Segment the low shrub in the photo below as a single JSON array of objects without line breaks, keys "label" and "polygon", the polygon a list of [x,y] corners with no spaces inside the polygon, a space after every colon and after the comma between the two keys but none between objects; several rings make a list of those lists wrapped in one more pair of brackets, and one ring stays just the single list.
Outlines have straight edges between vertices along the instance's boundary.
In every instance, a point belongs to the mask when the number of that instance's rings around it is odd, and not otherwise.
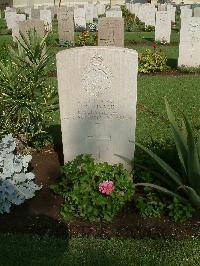
[{"label": "low shrub", "polygon": [[161,213],[164,209],[165,208],[165,204],[161,201],[155,192],[147,192],[149,193],[145,193],[138,198],[137,201],[136,207],[138,208],[139,212],[142,217],[148,217],[153,218],[160,217]]},{"label": "low shrub", "polygon": [[77,38],[75,42],[76,45],[79,46],[93,46],[97,45],[97,41],[98,37],[97,38],[97,33],[89,33],[88,31],[84,31],[80,33]]},{"label": "low shrub", "polygon": [[148,49],[144,52],[140,54],[139,55],[139,72],[142,73],[163,72],[167,67],[167,58],[164,52],[159,48],[158,48],[155,44],[153,49]]},{"label": "low shrub", "polygon": [[33,158],[29,155],[23,156],[15,153],[16,143],[14,139],[11,134],[9,134],[3,138],[0,142],[0,213],[9,213],[12,205],[20,205],[26,200],[34,197],[36,191],[41,189],[41,187],[35,184],[32,179],[36,178],[32,172],[27,172],[28,164],[31,160]]},{"label": "low shrub", "polygon": [[126,170],[125,170],[121,164],[117,165],[110,165],[107,163],[95,163],[91,155],[79,155],[74,160],[69,162],[62,167],[62,177],[60,182],[52,187],[53,191],[63,197],[65,201],[61,209],[61,213],[65,220],[69,220],[76,217],[91,221],[110,221],[120,210],[124,205],[126,203],[132,199],[134,190],[131,174]]},{"label": "low shrub", "polygon": [[42,134],[46,134],[49,125],[50,125],[53,113],[52,111],[58,109],[58,101],[55,89],[54,87],[46,82],[46,78],[48,74],[49,66],[51,63],[51,59],[47,49],[46,51],[46,36],[42,39],[34,32],[30,31],[27,37],[22,35],[18,43],[18,49],[14,50],[10,48],[9,52],[11,60],[0,61],[0,136],[11,133],[16,137],[22,134],[29,144],[32,139]]},{"label": "low shrub", "polygon": [[195,209],[188,203],[189,204],[184,204],[179,200],[176,198],[174,198],[172,202],[168,205],[169,215],[172,220],[176,222],[183,222],[192,217],[192,216],[195,211]]}]

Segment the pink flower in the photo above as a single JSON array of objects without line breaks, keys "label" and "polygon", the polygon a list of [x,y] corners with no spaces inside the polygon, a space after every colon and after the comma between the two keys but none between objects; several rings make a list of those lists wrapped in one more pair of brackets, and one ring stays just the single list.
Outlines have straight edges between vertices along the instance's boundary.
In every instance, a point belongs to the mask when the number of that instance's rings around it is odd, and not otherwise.
[{"label": "pink flower", "polygon": [[99,192],[101,192],[103,194],[107,195],[111,194],[114,190],[114,186],[113,181],[110,181],[106,180],[99,184]]}]

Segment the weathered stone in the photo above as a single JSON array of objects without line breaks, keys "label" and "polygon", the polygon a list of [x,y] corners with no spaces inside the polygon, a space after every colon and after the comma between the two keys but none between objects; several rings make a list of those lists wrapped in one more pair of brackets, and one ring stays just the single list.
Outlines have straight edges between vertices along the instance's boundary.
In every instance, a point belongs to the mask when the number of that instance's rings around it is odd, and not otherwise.
[{"label": "weathered stone", "polygon": [[74,23],[76,28],[86,28],[85,10],[85,8],[75,8],[74,11]]},{"label": "weathered stone", "polygon": [[21,22],[18,23],[19,27],[19,31],[23,34],[25,35],[29,32],[28,31],[32,30],[36,29],[35,30],[38,34],[40,37],[44,37],[45,33],[45,30],[44,21],[36,19],[33,19],[29,20]]},{"label": "weathered stone", "polygon": [[33,9],[32,7],[31,12],[31,19],[40,19],[40,10],[38,9]]},{"label": "weathered stone", "polygon": [[124,157],[132,161],[134,154],[134,146],[136,118],[137,80],[138,58],[137,52],[132,50],[122,48],[110,47],[84,47],[78,48],[68,49],[57,54],[58,87],[60,108],[63,145],[64,158],[65,162],[72,160],[79,154],[91,154],[95,157],[97,161],[107,162],[112,164],[122,162],[127,168],[131,167],[124,161]]},{"label": "weathered stone", "polygon": [[200,51],[200,17],[191,17],[184,21],[186,22],[183,21],[183,25],[185,23],[181,29],[180,36],[179,55],[178,62],[178,66],[195,67],[200,67],[200,55],[199,57]]},{"label": "weathered stone", "polygon": [[120,18],[101,18],[100,20],[99,18],[98,33],[98,45],[101,46],[113,46],[124,47],[124,19]]},{"label": "weathered stone", "polygon": [[110,9],[106,11],[106,17],[117,17],[122,18],[122,11],[120,10],[116,10]]},{"label": "weathered stone", "polygon": [[194,17],[200,17],[200,7],[195,7],[193,13],[194,11]]},{"label": "weathered stone", "polygon": [[58,16],[58,27],[59,41],[61,44],[67,41],[74,41],[74,27],[73,16],[73,12],[69,11],[64,11],[60,10]]},{"label": "weathered stone", "polygon": [[86,8],[86,22],[89,23],[93,23],[93,17],[94,19],[93,15],[93,11],[94,7],[93,4],[88,4],[88,6]]},{"label": "weathered stone", "polygon": [[170,43],[171,29],[171,18],[170,14],[166,11],[160,11],[156,12],[156,18],[155,35],[155,41],[166,42],[166,43]]},{"label": "weathered stone", "polygon": [[49,10],[43,9],[45,10],[40,10],[40,19],[43,20],[47,31],[51,31],[52,29],[52,15],[51,10]]}]

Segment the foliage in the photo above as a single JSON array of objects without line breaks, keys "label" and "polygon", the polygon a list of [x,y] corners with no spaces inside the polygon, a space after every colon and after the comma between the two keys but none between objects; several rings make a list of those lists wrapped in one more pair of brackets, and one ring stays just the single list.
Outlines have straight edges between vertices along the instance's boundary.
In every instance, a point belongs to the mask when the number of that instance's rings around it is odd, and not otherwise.
[{"label": "foliage", "polygon": [[188,203],[189,204],[184,204],[179,200],[176,198],[174,198],[172,203],[167,207],[169,210],[169,215],[173,221],[178,222],[183,222],[192,217],[193,212],[194,214],[195,209]]},{"label": "foliage", "polygon": [[134,15],[127,10],[129,9],[125,9],[127,8],[122,6],[121,8],[122,10],[122,14],[124,18],[124,28],[125,32],[132,32],[143,31],[145,28],[145,24],[142,22]]},{"label": "foliage", "polygon": [[160,217],[160,215],[163,210],[165,206],[165,204],[163,204],[157,196],[156,193],[152,192],[148,192],[148,193],[138,198],[136,207],[139,209],[139,212],[142,217],[148,217],[153,218]]},{"label": "foliage", "polygon": [[76,45],[79,46],[93,46],[97,45],[97,33],[89,33],[88,31],[85,31],[81,32],[78,36],[78,37],[76,41]]},{"label": "foliage", "polygon": [[[110,221],[118,213],[125,203],[131,200],[134,190],[131,175],[127,170],[125,170],[121,164],[117,165],[110,165],[107,163],[95,163],[91,155],[79,155],[74,160],[69,162],[62,167],[62,178],[60,182],[52,187],[54,192],[63,196],[65,201],[62,206],[61,213],[64,219],[70,220],[74,217],[78,217],[92,221],[103,221],[101,220]],[[105,182],[110,180],[112,189],[108,191],[104,194],[102,190],[102,185],[105,189]]]},{"label": "foliage", "polygon": [[151,32],[155,31],[155,27],[150,25],[145,25],[145,29],[143,29],[147,32]]},{"label": "foliage", "polygon": [[35,191],[40,190],[41,187],[38,186],[32,181],[35,177],[32,172],[27,172],[28,164],[32,159],[30,155],[24,156],[15,154],[16,143],[11,134],[9,134],[3,138],[0,142],[0,213],[9,213],[12,204],[19,205],[23,203],[26,199],[30,199],[35,195]]},{"label": "foliage", "polygon": [[164,52],[156,46],[155,45],[153,49],[148,49],[144,52],[140,54],[139,55],[139,72],[142,73],[160,72],[166,69],[167,67],[166,62],[167,64],[167,58]]},{"label": "foliage", "polygon": [[159,190],[170,195],[179,199],[183,203],[189,203],[195,207],[200,207],[200,137],[198,137],[198,144],[195,143],[195,140],[190,123],[185,115],[183,115],[183,126],[181,131],[178,126],[174,116],[167,101],[165,99],[166,108],[168,117],[173,135],[174,139],[179,160],[180,167],[180,171],[178,172],[175,170],[168,164],[154,153],[147,148],[142,145],[137,143],[138,148],[139,147],[153,158],[162,169],[165,174],[167,174],[167,177],[157,173],[156,177],[161,181],[164,187],[159,186],[154,184],[146,183],[135,184],[139,186],[141,185],[154,188]]},{"label": "foliage", "polygon": [[10,132],[16,137],[20,134],[24,135],[28,141],[46,132],[51,120],[52,111],[56,109],[57,105],[57,100],[54,87],[46,83],[46,78],[51,58],[46,50],[46,36],[42,39],[37,35],[35,31],[30,31],[27,36],[21,35],[17,51],[10,48],[9,52],[12,59],[5,62],[1,61],[0,66],[0,135],[6,134]]},{"label": "foliage", "polygon": [[65,41],[61,42],[60,40],[59,45],[62,47],[70,48],[75,46],[74,42],[72,41]]},{"label": "foliage", "polygon": [[96,32],[98,29],[98,22],[94,22],[92,23],[87,23],[86,28],[88,32]]},{"label": "foliage", "polygon": [[3,61],[4,62],[9,59],[8,49],[8,45],[4,42],[0,44],[0,61]]}]

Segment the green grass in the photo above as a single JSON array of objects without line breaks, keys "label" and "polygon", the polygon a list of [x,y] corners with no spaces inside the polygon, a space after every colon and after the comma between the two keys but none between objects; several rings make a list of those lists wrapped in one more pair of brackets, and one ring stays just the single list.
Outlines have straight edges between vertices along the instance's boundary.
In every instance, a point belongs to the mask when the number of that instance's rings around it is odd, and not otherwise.
[{"label": "green grass", "polygon": [[28,236],[0,235],[0,266],[7,266],[17,265],[24,266],[38,266],[42,265],[47,266],[67,265],[72,266],[76,265],[95,266],[105,266],[112,265],[121,266],[125,265],[129,266],[133,265],[138,266],[153,266],[157,265],[164,266],[188,266],[199,265],[200,251],[200,240],[174,241],[149,240],[119,239],[118,238],[110,239],[79,238],[75,238],[68,240],[57,239],[48,237]]}]

